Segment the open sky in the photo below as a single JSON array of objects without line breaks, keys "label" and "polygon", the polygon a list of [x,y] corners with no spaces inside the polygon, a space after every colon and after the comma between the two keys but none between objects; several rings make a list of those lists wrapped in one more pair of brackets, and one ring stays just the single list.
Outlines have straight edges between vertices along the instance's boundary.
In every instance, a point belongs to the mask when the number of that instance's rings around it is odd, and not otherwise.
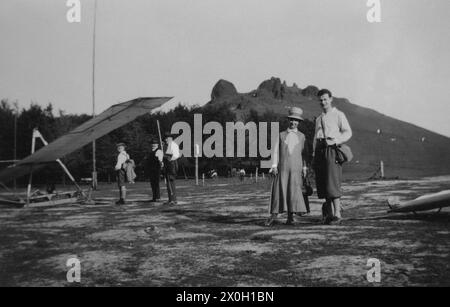
[{"label": "open sky", "polygon": [[[450,11],[450,1],[446,0],[381,0],[381,23],[369,23],[366,18],[367,11],[366,0],[114,0],[98,0],[96,54],[96,112],[101,112],[112,104],[143,96],[176,96],[172,103],[203,104],[208,101],[212,87],[220,78],[232,81],[241,93],[255,89],[263,80],[275,76],[304,88],[310,84],[331,89],[336,96],[348,98],[352,102],[423,127],[450,137],[450,102],[447,94],[450,84],[450,20],[447,15]],[[66,18],[67,11],[66,0],[1,0],[0,5],[0,97],[19,102],[25,108],[33,101],[43,105],[52,102],[56,110],[61,109],[70,113],[92,113],[92,43],[94,0],[81,0],[81,23],[69,23]]]}]

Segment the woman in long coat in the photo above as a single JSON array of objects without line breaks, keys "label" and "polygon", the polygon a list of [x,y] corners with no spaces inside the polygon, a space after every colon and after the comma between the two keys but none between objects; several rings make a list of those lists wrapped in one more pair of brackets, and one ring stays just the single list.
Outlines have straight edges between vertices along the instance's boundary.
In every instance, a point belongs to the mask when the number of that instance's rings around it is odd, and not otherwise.
[{"label": "woman in long coat", "polygon": [[280,133],[279,140],[275,146],[274,150],[272,167],[271,171],[275,176],[272,187],[270,202],[270,212],[271,216],[266,222],[267,227],[273,225],[278,214],[286,212],[288,213],[286,224],[294,224],[294,213],[306,213],[307,211],[302,192],[302,176],[306,171],[303,160],[302,154],[305,147],[305,136],[297,129],[299,122],[303,120],[302,115],[303,111],[300,108],[294,107],[289,110],[289,129]]}]

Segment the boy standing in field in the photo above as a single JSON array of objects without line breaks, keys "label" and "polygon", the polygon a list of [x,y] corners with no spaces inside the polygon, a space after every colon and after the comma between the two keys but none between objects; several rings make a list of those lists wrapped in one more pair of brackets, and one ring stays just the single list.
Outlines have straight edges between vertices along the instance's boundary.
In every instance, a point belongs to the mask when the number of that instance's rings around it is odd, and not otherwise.
[{"label": "boy standing in field", "polygon": [[119,193],[120,197],[119,201],[116,202],[117,205],[121,205],[125,204],[126,196],[126,185],[125,187],[126,179],[126,173],[123,167],[124,163],[128,160],[129,160],[129,155],[126,153],[125,148],[126,147],[124,143],[118,143],[116,146],[119,153],[117,157],[117,160],[115,168],[116,174],[117,183],[119,188]]}]

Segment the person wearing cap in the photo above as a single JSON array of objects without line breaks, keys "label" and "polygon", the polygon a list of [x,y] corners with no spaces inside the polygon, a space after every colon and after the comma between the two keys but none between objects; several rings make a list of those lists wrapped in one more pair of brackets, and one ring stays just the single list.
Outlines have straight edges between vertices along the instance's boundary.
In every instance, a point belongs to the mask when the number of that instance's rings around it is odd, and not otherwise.
[{"label": "person wearing cap", "polygon": [[180,156],[179,148],[177,144],[173,140],[173,135],[167,132],[165,135],[165,146],[163,159],[165,178],[166,178],[168,197],[168,202],[164,204],[174,205],[177,204],[176,188],[175,181],[178,170],[178,165],[177,160]]},{"label": "person wearing cap", "polygon": [[344,113],[340,111],[332,105],[333,98],[331,93],[328,89],[323,89],[318,92],[318,95],[323,112],[316,120],[315,125],[315,131],[313,143],[313,164],[316,180],[318,199],[326,199],[322,209],[324,220],[324,224],[341,223],[341,206],[340,199],[342,195],[341,183],[342,179],[342,165],[336,161],[336,146],[346,142],[352,137],[352,131],[348,121]]},{"label": "person wearing cap", "polygon": [[161,169],[163,165],[163,152],[159,145],[159,141],[156,139],[152,139],[151,144],[151,151],[147,157],[147,162],[149,173],[151,189],[152,189],[152,202],[157,202],[160,198],[160,183]]},{"label": "person wearing cap", "polygon": [[119,193],[120,199],[116,203],[116,204],[121,205],[125,204],[126,198],[126,173],[123,167],[124,163],[128,160],[129,160],[129,156],[126,152],[125,149],[126,147],[124,143],[118,143],[116,146],[119,153],[117,157],[117,161],[115,167],[117,183],[119,188]]},{"label": "person wearing cap", "polygon": [[306,173],[306,167],[303,159],[305,144],[305,135],[298,130],[299,123],[303,120],[302,116],[303,112],[301,108],[296,107],[292,107],[289,111],[288,119],[290,124],[287,130],[280,133],[279,138],[274,147],[272,166],[270,172],[274,174],[275,178],[273,182],[270,201],[270,218],[265,222],[266,226],[272,226],[274,223],[278,214],[285,212],[288,214],[286,224],[291,226],[294,222],[294,213],[303,214],[307,212],[302,191],[302,178]]}]

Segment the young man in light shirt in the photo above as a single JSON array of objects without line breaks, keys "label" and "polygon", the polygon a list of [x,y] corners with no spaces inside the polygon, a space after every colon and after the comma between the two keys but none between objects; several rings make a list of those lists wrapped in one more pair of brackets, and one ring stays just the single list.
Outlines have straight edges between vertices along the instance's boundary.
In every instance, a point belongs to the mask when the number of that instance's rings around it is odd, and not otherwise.
[{"label": "young man in light shirt", "polygon": [[352,137],[352,131],[348,121],[344,113],[332,106],[333,97],[330,91],[326,89],[318,91],[318,95],[323,112],[316,120],[313,147],[314,166],[315,172],[318,197],[325,200],[323,211],[325,224],[337,223],[341,223],[341,206],[340,199],[342,195],[341,183],[342,181],[342,165],[336,161],[336,146],[346,142]]},{"label": "young man in light shirt", "polygon": [[170,133],[165,133],[165,143],[164,156],[163,160],[165,176],[167,183],[168,200],[167,205],[176,205],[177,203],[176,188],[175,181],[178,170],[178,165],[177,160],[180,156],[179,147],[173,140],[173,135]]},{"label": "young man in light shirt", "polygon": [[116,146],[119,153],[117,157],[117,161],[115,167],[117,183],[119,188],[119,193],[120,197],[119,201],[116,202],[116,204],[121,205],[125,204],[126,198],[126,185],[125,187],[126,179],[126,173],[123,167],[123,164],[129,159],[129,155],[126,153],[125,148],[126,147],[124,143],[118,143]]}]

